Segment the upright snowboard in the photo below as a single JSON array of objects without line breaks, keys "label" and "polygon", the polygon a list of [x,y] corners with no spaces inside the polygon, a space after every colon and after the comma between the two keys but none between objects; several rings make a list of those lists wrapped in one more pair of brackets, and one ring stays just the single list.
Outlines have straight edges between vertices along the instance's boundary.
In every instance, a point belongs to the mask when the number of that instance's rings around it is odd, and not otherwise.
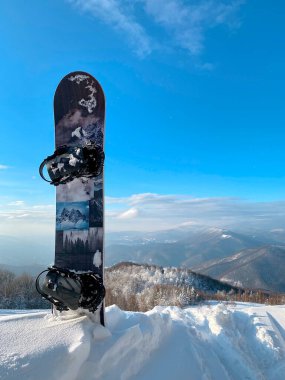
[{"label": "upright snowboard", "polygon": [[[95,314],[95,320],[104,325],[104,294],[102,294],[104,263],[104,181],[103,164],[105,108],[105,100],[103,91],[97,80],[85,72],[73,72],[64,77],[59,84],[54,97],[55,143],[56,150],[53,156],[49,156],[42,165],[46,165],[53,184],[56,185],[56,218],[55,263],[39,286],[40,293],[56,305],[57,300],[73,309],[80,307],[87,308]],[[96,308],[88,299],[92,299],[94,291],[97,298]],[[85,292],[85,300],[79,297],[80,292]],[[73,299],[72,291],[77,297],[77,301]],[[96,288],[96,280],[98,282],[100,289]]]}]

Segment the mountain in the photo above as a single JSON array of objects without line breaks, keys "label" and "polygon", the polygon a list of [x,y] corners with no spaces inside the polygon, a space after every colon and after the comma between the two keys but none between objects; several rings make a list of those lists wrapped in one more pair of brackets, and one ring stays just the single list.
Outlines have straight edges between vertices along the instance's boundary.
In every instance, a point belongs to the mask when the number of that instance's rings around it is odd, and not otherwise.
[{"label": "mountain", "polygon": [[[241,284],[246,287],[258,287],[281,292],[285,291],[281,273],[284,267],[285,258],[282,253],[285,248],[285,230],[277,229],[266,231],[251,230],[247,232],[240,232],[218,228],[193,225],[166,230],[151,232],[107,232],[105,242],[105,265],[109,267],[123,261],[129,261],[137,263],[144,263],[168,267],[183,267],[192,269],[211,276],[217,279],[224,279],[233,284]],[[0,264],[7,265],[27,266],[25,270],[30,266],[38,264],[45,267],[53,262],[54,256],[54,236],[30,241],[23,239],[0,235]],[[63,208],[60,215],[66,227],[72,230],[75,222],[86,224],[84,213],[75,208],[70,210]],[[240,252],[239,262],[235,258]],[[270,274],[267,279],[267,267]],[[249,270],[247,275],[242,270]],[[247,264],[240,265],[245,260]],[[223,274],[229,270],[230,273]]]},{"label": "mountain", "polygon": [[209,261],[193,268],[194,270],[229,283],[247,288],[254,288],[267,289],[276,292],[285,292],[285,246],[276,246],[270,245],[256,248],[242,250],[232,255],[225,258]]},{"label": "mountain", "polygon": [[4,265],[12,266],[29,267],[40,264],[49,265],[52,263],[54,255],[54,237],[46,236],[42,236],[37,239],[10,236],[6,235],[0,235],[0,263]]},{"label": "mountain", "polygon": [[160,265],[191,268],[193,271],[208,275],[214,278],[225,281],[233,285],[239,285],[246,288],[263,289],[275,292],[285,292],[285,279],[283,274],[285,269],[285,256],[284,231],[279,229],[270,231],[251,231],[247,234],[224,229],[193,226],[142,234],[138,233],[113,234],[107,239],[106,254],[106,265],[112,265],[119,261],[128,261]]},{"label": "mountain", "polygon": [[232,301],[261,302],[266,302],[272,304],[277,304],[284,303],[285,298],[285,294],[274,294],[269,291],[246,289],[210,277],[185,268],[165,267],[161,267],[153,265],[128,263],[120,263],[108,268],[105,272],[106,300],[106,305],[110,305],[115,304],[126,310],[139,311],[146,311],[158,305],[163,306],[168,305],[184,307],[211,299]]},{"label": "mountain", "polygon": [[0,262],[0,270],[4,270],[9,271],[17,275],[21,275],[25,273],[30,275],[34,277],[38,275],[42,271],[47,269],[47,266],[43,265],[36,264],[17,266],[18,265],[13,265],[1,264]]},{"label": "mountain", "polygon": [[210,260],[223,258],[231,255],[239,250],[263,246],[266,243],[272,240],[257,238],[254,236],[238,233],[224,229],[214,228],[196,227],[194,228],[184,227],[175,229],[144,234],[134,233],[107,235],[106,260],[106,265],[112,265],[120,261],[131,261],[141,263],[150,263],[167,266],[178,266],[191,267],[196,266]]},{"label": "mountain", "polygon": [[[105,264],[110,266],[122,261],[129,261],[167,266],[177,266],[194,267],[202,264],[210,260],[224,258],[244,249],[256,248],[273,244],[281,245],[285,235],[280,230],[244,233],[223,229],[199,226],[185,226],[177,228],[152,232],[107,232],[105,242],[106,249]],[[54,258],[54,237],[51,233],[37,239],[0,235],[0,263],[8,265],[16,265],[20,266],[32,263],[50,265]],[[74,224],[85,227],[86,217],[82,211],[74,208],[69,211],[65,206],[58,217],[58,222],[62,222],[65,227],[72,230]]]},{"label": "mountain", "polygon": [[191,288],[197,292],[201,292],[213,295],[218,292],[222,292],[234,294],[242,291],[242,289],[236,287],[202,274],[196,273],[186,268],[162,267],[154,265],[138,264],[127,262],[123,262],[108,268],[105,272],[105,281],[107,289],[119,289],[121,294],[128,298],[132,294],[138,294],[148,290],[152,287],[156,287],[160,285],[165,286],[173,286],[177,288],[182,288],[184,287]]}]

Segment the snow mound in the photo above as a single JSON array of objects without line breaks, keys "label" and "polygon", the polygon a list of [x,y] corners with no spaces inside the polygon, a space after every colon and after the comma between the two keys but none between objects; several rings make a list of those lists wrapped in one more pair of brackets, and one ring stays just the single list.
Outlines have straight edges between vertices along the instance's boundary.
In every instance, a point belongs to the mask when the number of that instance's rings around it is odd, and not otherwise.
[{"label": "snow mound", "polygon": [[255,379],[280,380],[284,378],[285,364],[285,307],[239,303],[235,304],[217,303],[213,302],[202,306],[194,306],[184,309],[173,307],[157,307],[147,313],[125,312],[114,305],[106,309],[106,327],[92,323],[88,317],[74,314],[68,314],[57,317],[46,311],[20,312],[2,311],[0,315],[0,334],[1,338],[0,353],[0,379],[17,380],[48,380],[73,380],[98,379],[102,380],[133,379],[140,380],[177,378],[182,380],[213,379]]}]

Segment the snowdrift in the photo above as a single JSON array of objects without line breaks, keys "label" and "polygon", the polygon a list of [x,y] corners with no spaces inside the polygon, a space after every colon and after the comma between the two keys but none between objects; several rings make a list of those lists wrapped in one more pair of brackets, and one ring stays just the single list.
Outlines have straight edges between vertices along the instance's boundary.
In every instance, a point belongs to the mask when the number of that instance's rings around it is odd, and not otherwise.
[{"label": "snowdrift", "polygon": [[217,379],[221,380],[234,379],[262,379],[273,380],[284,379],[285,367],[285,306],[270,306],[251,304],[242,304],[210,303],[202,306],[194,306],[184,309],[173,307],[157,307],[147,313],[125,312],[115,306],[107,307],[106,312],[107,326],[94,325],[87,317],[74,314],[61,315],[60,317],[52,316],[49,311],[1,311],[0,320],[0,355],[1,359],[0,370],[0,379],[11,380],[88,380],[96,379],[105,380],[130,379],[143,380],[160,379],[169,380],[174,378],[184,380]]}]

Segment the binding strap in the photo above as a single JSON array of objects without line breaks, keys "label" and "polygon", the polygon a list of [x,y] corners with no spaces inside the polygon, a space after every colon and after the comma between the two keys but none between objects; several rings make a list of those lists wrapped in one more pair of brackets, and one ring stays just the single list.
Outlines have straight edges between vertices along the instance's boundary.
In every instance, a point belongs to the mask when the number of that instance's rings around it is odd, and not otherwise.
[{"label": "binding strap", "polygon": [[[57,148],[53,154],[49,156],[40,164],[39,171],[40,176],[46,181],[53,185],[65,184],[71,181],[75,178],[82,177],[94,177],[98,176],[102,173],[103,169],[105,154],[100,146],[93,144],[80,147],[69,147],[65,145]],[[44,177],[43,170],[46,165],[50,180]]]},{"label": "binding strap", "polygon": [[99,276],[93,272],[88,272],[79,274],[66,269],[53,266],[41,272],[35,280],[36,289],[41,295],[44,298],[53,304],[57,310],[61,311],[70,309],[75,310],[81,307],[95,313],[105,297],[105,288]]}]

